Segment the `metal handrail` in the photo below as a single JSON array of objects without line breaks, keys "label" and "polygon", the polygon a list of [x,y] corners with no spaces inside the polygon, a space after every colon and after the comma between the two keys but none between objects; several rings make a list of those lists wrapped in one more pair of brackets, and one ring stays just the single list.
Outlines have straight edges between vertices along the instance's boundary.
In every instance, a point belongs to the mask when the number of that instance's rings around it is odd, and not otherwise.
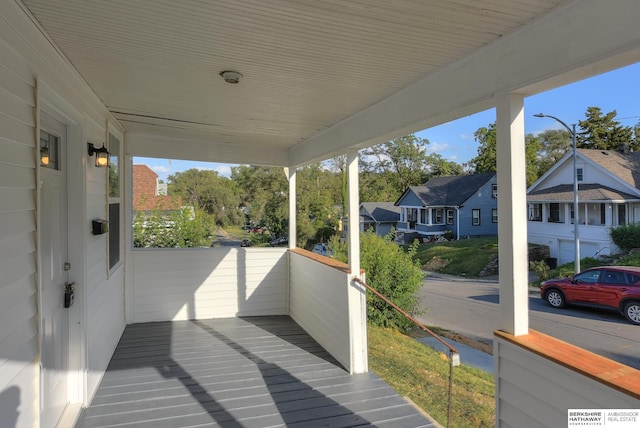
[{"label": "metal handrail", "polygon": [[450,368],[449,377],[448,405],[447,410],[447,427],[450,426],[452,394],[452,387],[453,367],[460,365],[460,357],[457,349],[445,341],[432,331],[387,298],[368,284],[359,278],[354,277],[355,282],[363,286],[396,310],[408,319],[419,328],[436,339],[446,347],[448,348],[449,352]]}]

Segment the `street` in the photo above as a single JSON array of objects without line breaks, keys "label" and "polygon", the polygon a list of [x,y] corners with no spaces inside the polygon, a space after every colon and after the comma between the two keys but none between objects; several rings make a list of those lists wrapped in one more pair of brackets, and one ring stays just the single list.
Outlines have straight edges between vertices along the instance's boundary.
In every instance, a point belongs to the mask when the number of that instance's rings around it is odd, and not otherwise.
[{"label": "street", "polygon": [[[531,293],[529,300],[529,328],[536,330],[624,364],[640,369],[640,326],[631,324],[617,313],[611,313],[576,307],[557,309],[551,307],[536,294]],[[486,281],[472,281],[464,279],[437,278],[430,276],[425,279],[422,291],[423,306],[428,312],[416,318],[428,326],[438,326],[482,342],[492,343],[493,331],[499,328],[498,284]]]}]

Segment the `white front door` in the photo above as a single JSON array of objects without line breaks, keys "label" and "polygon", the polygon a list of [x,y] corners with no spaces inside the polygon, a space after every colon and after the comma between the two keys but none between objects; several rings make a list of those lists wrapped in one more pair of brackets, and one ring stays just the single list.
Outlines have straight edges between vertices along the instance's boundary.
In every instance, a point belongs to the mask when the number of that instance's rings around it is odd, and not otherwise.
[{"label": "white front door", "polygon": [[68,247],[67,220],[66,125],[41,111],[40,154],[48,153],[48,163],[41,160],[40,173],[40,199],[39,203],[40,237],[40,278],[41,308],[40,314],[41,330],[41,428],[55,427],[68,402],[68,368],[69,318],[68,309],[64,309],[64,291],[67,280],[67,251]]}]

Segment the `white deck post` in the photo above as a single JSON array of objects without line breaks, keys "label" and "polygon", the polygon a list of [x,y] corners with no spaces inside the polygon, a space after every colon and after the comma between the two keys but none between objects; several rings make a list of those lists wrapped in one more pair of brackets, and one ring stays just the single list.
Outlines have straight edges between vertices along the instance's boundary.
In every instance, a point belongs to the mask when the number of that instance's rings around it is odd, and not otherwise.
[{"label": "white deck post", "polygon": [[526,170],[524,128],[524,112],[523,95],[509,94],[500,99],[497,104],[497,119],[496,123],[497,149],[498,213],[499,273],[500,299],[500,329],[517,336],[528,333],[528,266],[526,184]]},{"label": "white deck post", "polygon": [[285,168],[285,173],[287,176],[289,183],[289,232],[288,236],[289,248],[290,249],[296,248],[297,242],[297,232],[296,205],[296,176],[297,168]]},{"label": "white deck post", "polygon": [[[350,280],[348,288],[351,355],[351,373],[364,373],[368,371],[366,297],[365,290],[358,284]],[[360,244],[359,237],[360,233],[359,224],[359,166],[357,150],[350,150],[347,154],[348,188],[348,262],[352,278],[356,277],[360,278]]]}]

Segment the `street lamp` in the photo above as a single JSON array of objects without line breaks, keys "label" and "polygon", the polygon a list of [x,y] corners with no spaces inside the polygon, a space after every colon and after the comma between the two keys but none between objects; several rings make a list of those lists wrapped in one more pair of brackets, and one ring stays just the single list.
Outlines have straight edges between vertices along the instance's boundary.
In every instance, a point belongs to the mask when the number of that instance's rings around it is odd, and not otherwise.
[{"label": "street lamp", "polygon": [[576,131],[576,123],[572,124],[570,128],[565,122],[554,116],[541,113],[533,115],[540,118],[547,117],[556,120],[568,130],[572,137],[573,159],[573,193],[574,215],[574,225],[575,247],[574,273],[576,274],[580,272],[580,243],[579,236],[578,213],[578,188],[577,165]]}]

